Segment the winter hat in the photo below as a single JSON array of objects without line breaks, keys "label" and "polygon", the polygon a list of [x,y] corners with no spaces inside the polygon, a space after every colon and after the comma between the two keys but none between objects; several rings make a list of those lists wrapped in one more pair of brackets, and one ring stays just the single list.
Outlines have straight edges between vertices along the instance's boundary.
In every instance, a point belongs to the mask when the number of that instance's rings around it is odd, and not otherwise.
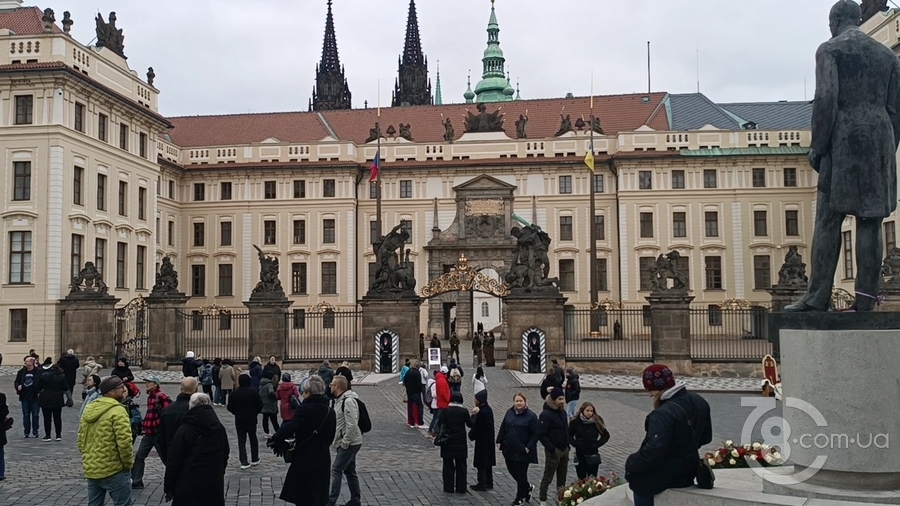
[{"label": "winter hat", "polygon": [[660,391],[669,389],[675,386],[675,380],[674,375],[668,367],[662,364],[655,364],[646,368],[642,374],[642,380],[644,388],[648,391]]},{"label": "winter hat", "polygon": [[147,376],[145,379],[145,383],[153,383],[159,386],[161,385],[161,381],[159,377],[154,375],[152,376]]},{"label": "winter hat", "polygon": [[263,378],[266,379],[270,379],[270,380],[274,379],[274,372],[270,371],[265,371],[263,374]]},{"label": "winter hat", "polygon": [[251,386],[252,382],[252,380],[250,376],[246,374],[241,374],[238,380],[239,386],[242,387],[247,387]]},{"label": "winter hat", "polygon": [[451,395],[450,402],[462,404],[463,402],[463,397],[462,393],[458,391],[455,391],[451,393]]},{"label": "winter hat", "polygon": [[109,392],[123,385],[124,383],[120,377],[116,376],[109,376],[101,381],[99,387],[99,391],[102,396]]},{"label": "winter hat", "polygon": [[449,372],[449,368],[446,366],[442,366],[440,370],[442,373],[447,374]]},{"label": "winter hat", "polygon": [[562,388],[558,387],[554,387],[551,391],[550,394],[550,398],[555,400],[556,399],[560,397],[564,397],[565,393]]},{"label": "winter hat", "polygon": [[291,382],[292,380],[291,374],[289,373],[283,373],[281,377],[281,381],[284,382]]},{"label": "winter hat", "polygon": [[487,403],[488,396],[488,392],[486,389],[479,392],[474,396],[480,405],[486,405]]},{"label": "winter hat", "polygon": [[194,358],[195,356],[194,352],[192,351],[188,351],[186,355],[186,358]]}]

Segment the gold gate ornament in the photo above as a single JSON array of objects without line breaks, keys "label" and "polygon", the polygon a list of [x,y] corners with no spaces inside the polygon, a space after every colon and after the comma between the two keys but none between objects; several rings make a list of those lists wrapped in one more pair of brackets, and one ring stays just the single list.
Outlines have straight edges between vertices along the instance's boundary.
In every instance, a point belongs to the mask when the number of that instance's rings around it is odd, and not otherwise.
[{"label": "gold gate ornament", "polygon": [[509,295],[509,287],[501,281],[482,274],[478,271],[469,267],[465,254],[461,254],[456,266],[447,273],[425,285],[421,290],[421,297],[430,298],[444,293],[460,291],[477,291],[500,297]]}]

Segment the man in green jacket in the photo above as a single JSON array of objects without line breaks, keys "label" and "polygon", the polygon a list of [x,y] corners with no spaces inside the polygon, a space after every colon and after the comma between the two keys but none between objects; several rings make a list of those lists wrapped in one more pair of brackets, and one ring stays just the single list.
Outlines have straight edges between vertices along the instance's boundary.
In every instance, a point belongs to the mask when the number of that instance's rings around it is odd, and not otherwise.
[{"label": "man in green jacket", "polygon": [[131,470],[134,464],[134,456],[131,435],[130,417],[122,402],[126,399],[127,389],[123,381],[115,375],[102,380],[99,386],[101,397],[86,406],[79,427],[77,441],[79,450],[82,456],[84,473],[88,483],[88,505],[103,505],[107,491],[115,506],[131,506]]}]

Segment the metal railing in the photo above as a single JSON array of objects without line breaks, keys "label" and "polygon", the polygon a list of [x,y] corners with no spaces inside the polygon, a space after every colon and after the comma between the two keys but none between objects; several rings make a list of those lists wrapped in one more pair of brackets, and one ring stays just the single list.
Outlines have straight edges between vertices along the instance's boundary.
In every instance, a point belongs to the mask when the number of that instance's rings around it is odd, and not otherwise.
[{"label": "metal railing", "polygon": [[650,335],[650,317],[649,308],[631,308],[604,310],[576,309],[567,307],[564,313],[564,331],[566,355],[567,359],[628,360],[644,360],[652,358]]},{"label": "metal railing", "polygon": [[216,358],[229,359],[243,362],[248,360],[250,339],[249,326],[249,312],[239,312],[219,311],[211,313],[202,313],[198,311],[188,312],[177,311],[179,334],[176,339],[177,356],[182,357],[189,351],[193,351],[195,356],[210,359]]},{"label": "metal railing", "polygon": [[328,310],[321,312],[309,312],[302,309],[297,309],[285,315],[287,332],[286,353],[286,360],[359,360],[362,355],[362,313],[358,311],[344,311]]},{"label": "metal railing", "polygon": [[737,361],[758,362],[764,355],[772,353],[772,345],[768,340],[768,310],[764,307],[755,306],[738,309],[724,309],[714,306],[690,308],[691,352],[693,361]]}]

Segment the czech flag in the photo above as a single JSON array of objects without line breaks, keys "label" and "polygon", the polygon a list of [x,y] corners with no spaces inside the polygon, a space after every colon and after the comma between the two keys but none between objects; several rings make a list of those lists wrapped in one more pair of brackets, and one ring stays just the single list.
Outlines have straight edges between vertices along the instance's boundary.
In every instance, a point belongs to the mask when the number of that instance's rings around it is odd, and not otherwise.
[{"label": "czech flag", "polygon": [[381,150],[377,151],[370,170],[370,175],[369,182],[374,182],[378,179],[380,167],[380,151]]}]

